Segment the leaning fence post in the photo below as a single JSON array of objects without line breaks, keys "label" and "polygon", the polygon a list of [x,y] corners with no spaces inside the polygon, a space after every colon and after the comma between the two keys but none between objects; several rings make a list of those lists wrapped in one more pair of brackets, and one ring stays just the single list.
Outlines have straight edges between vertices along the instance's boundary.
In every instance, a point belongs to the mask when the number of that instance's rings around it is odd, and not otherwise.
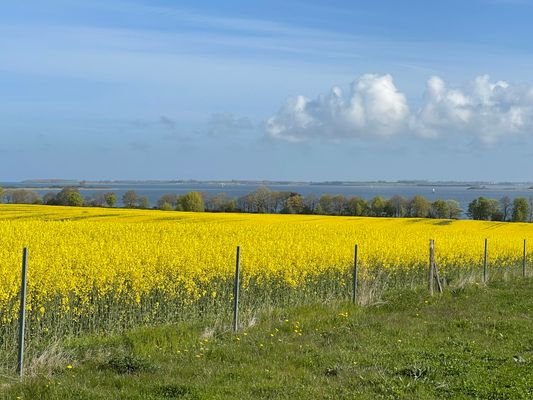
[{"label": "leaning fence post", "polygon": [[484,252],[483,271],[483,283],[486,283],[487,281],[488,276],[487,275],[487,267],[488,249],[488,240],[489,239],[485,238],[484,247]]},{"label": "leaning fence post", "polygon": [[522,273],[523,277],[526,277],[526,264],[527,260],[526,245],[526,239],[524,239],[523,242],[523,252],[522,269]]},{"label": "leaning fence post", "polygon": [[24,345],[25,333],[26,302],[27,278],[27,271],[28,249],[23,247],[22,268],[21,284],[20,295],[20,301],[19,322],[18,353],[17,372],[22,379],[23,376]]},{"label": "leaning fence post", "polygon": [[240,275],[240,246],[237,246],[236,255],[236,266],[234,284],[234,291],[233,314],[233,332],[237,332],[238,328],[238,317],[239,297]]},{"label": "leaning fence post", "polygon": [[434,253],[434,240],[430,238],[429,245],[429,281],[428,283],[430,295],[432,296],[434,292],[434,264],[435,260]]},{"label": "leaning fence post", "polygon": [[356,302],[357,294],[357,290],[358,270],[358,245],[356,244],[354,248],[354,258],[353,271],[352,292],[352,301],[355,305]]}]

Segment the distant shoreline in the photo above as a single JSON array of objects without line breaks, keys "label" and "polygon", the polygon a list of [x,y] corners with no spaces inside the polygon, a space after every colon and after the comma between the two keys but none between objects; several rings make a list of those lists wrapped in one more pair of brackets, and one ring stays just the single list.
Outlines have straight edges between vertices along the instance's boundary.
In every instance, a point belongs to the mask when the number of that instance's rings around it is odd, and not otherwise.
[{"label": "distant shoreline", "polygon": [[377,186],[409,186],[432,187],[464,187],[480,189],[485,189],[496,186],[529,186],[533,189],[533,182],[514,182],[504,181],[500,182],[478,181],[438,181],[416,180],[408,180],[386,181],[382,180],[372,181],[288,181],[266,180],[195,180],[191,179],[185,180],[73,180],[51,179],[32,179],[16,182],[6,182],[3,188],[20,188],[23,184],[25,188],[50,189],[59,189],[67,186],[71,186],[88,189],[93,188],[97,189],[99,185],[185,185],[197,184],[206,185],[260,185],[291,186],[295,185],[302,186],[366,186],[370,185]]}]

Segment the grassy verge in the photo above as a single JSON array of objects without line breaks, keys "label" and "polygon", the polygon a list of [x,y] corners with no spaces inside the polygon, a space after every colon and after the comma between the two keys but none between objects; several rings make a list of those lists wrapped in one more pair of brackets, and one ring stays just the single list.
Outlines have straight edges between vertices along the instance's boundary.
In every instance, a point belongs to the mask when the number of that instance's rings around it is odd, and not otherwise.
[{"label": "grassy verge", "polygon": [[21,382],[8,377],[0,377],[0,398],[11,399],[248,399],[276,399],[430,398],[533,399],[533,279],[492,282],[488,287],[477,285],[447,290],[442,296],[428,297],[426,290],[391,292],[376,306],[362,307],[343,302],[271,309],[243,318],[241,333],[231,334],[227,321],[212,319],[128,330],[120,334],[82,336],[49,346],[31,360],[28,370],[30,375]]}]

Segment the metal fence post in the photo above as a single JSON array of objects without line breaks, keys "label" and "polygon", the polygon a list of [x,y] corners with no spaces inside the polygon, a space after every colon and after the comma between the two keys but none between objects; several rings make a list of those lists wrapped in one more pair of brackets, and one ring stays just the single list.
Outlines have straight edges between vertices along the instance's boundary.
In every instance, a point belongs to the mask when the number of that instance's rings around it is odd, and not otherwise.
[{"label": "metal fence post", "polygon": [[485,238],[484,247],[484,252],[483,271],[483,282],[486,283],[488,278],[487,266],[488,250],[488,240],[489,239]]},{"label": "metal fence post", "polygon": [[354,248],[354,257],[353,272],[352,293],[352,301],[354,305],[356,302],[357,295],[358,265],[358,245],[356,244]]},{"label": "metal fence post", "polygon": [[22,379],[23,376],[24,349],[25,335],[25,328],[26,306],[27,277],[28,249],[23,247],[22,268],[20,296],[19,326],[18,349],[18,353],[17,372]]},{"label": "metal fence post", "polygon": [[237,246],[236,255],[236,266],[234,284],[234,291],[233,314],[233,332],[237,332],[238,328],[238,315],[239,299],[240,289],[239,291],[240,283],[240,246]]}]

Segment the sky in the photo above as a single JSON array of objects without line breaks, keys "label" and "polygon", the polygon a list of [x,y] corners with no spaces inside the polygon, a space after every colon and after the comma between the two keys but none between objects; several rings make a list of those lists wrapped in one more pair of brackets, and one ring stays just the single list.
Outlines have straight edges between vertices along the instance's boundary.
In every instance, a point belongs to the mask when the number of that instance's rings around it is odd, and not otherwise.
[{"label": "sky", "polygon": [[81,179],[189,179],[212,180],[249,179],[316,181],[335,180],[387,180],[416,179],[472,181],[533,181],[531,165],[533,150],[533,0],[471,0],[277,1],[49,0],[28,0],[3,4],[0,19],[0,182],[44,178]]}]

